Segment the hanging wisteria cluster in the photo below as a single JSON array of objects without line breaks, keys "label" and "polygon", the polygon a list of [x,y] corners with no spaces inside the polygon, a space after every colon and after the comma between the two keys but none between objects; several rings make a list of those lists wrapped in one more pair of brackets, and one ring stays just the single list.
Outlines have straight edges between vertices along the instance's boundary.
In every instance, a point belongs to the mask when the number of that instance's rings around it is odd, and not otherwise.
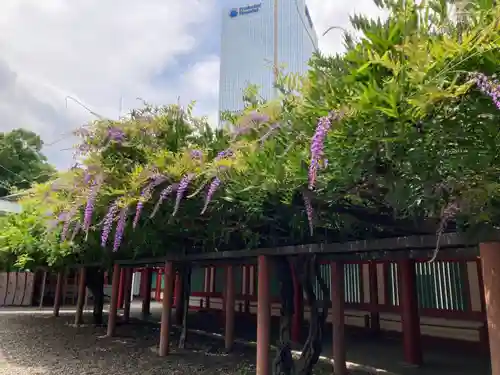
[{"label": "hanging wisteria cluster", "polygon": [[205,201],[204,206],[201,212],[202,216],[204,214],[208,207],[208,206],[212,199],[216,191],[219,187],[221,183],[221,180],[217,177],[215,177],[210,184],[207,192]]},{"label": "hanging wisteria cluster", "polygon": [[482,93],[483,93],[489,96],[498,109],[500,109],[500,82],[497,80],[489,77],[482,73],[479,73],[471,73],[470,75]]},{"label": "hanging wisteria cluster", "polygon": [[194,179],[195,175],[194,173],[187,173],[181,180],[177,189],[176,201],[175,202],[174,209],[172,213],[172,217],[176,215],[179,209],[182,198],[183,199],[184,195],[188,188],[191,181]]},{"label": "hanging wisteria cluster", "polygon": [[98,193],[103,181],[102,175],[98,175],[93,179],[91,188],[90,188],[84,213],[83,226],[84,233],[88,233],[89,228],[92,220],[92,216],[94,208],[95,201]]},{"label": "hanging wisteria cluster", "polygon": [[[113,223],[117,222],[112,247],[113,251],[117,251],[122,243],[129,212],[125,197],[118,197],[109,206],[103,222],[101,236],[101,246],[106,247],[113,228]],[[308,185],[310,190],[314,190],[319,167],[324,167],[328,164],[323,151],[325,138],[332,125],[332,121],[339,118],[338,114],[333,112],[328,115],[319,119],[310,147],[311,159],[308,176]],[[104,180],[102,175],[93,170],[86,170],[83,177],[83,183],[89,187],[83,215],[83,222],[76,222],[72,238],[82,229],[87,234],[91,225],[96,198]],[[153,219],[166,199],[172,194],[176,193],[173,210],[170,215],[175,216],[178,212],[182,201],[192,181],[196,178],[197,174],[192,172],[187,172],[178,183],[170,184],[162,188],[149,218]],[[152,197],[157,187],[162,185],[168,178],[156,171],[150,175],[141,192],[135,207],[135,214],[132,221],[132,228],[136,229],[141,218],[145,205]],[[228,166],[217,165],[217,173],[207,184],[204,204],[200,214],[205,214],[217,191],[222,184],[221,174]],[[303,193],[303,197],[310,233],[313,234],[313,219],[312,192]],[[249,114],[246,119],[249,126],[269,122],[270,118],[266,114],[255,111]],[[108,127],[106,137],[108,141],[123,142],[126,137],[124,131],[116,127]],[[281,127],[280,123],[269,124],[266,131],[257,141],[262,146],[272,133]],[[235,156],[234,150],[230,147],[218,153],[212,162],[216,163]],[[65,218],[62,235],[63,241],[68,237],[69,225],[77,210],[73,210],[68,213]],[[188,152],[191,159],[201,165],[204,155],[203,150],[193,149]]]},{"label": "hanging wisteria cluster", "polygon": [[150,181],[142,191],[139,201],[136,207],[136,213],[133,222],[133,228],[135,229],[138,223],[145,203],[151,198],[154,188],[161,184],[166,180],[165,176],[155,173],[150,179]]},{"label": "hanging wisteria cluster", "polygon": [[308,177],[309,179],[309,189],[313,190],[315,187],[319,168],[321,167],[325,168],[327,164],[327,161],[324,157],[324,143],[328,132],[331,128],[333,121],[337,121],[341,118],[341,114],[337,112],[332,112],[327,116],[321,117],[318,122],[316,129],[311,141],[310,152],[310,161]]},{"label": "hanging wisteria cluster", "polygon": [[115,234],[113,249],[114,252],[118,251],[119,248],[122,242],[123,237],[125,228],[126,226],[128,210],[128,207],[124,206],[120,212]]},{"label": "hanging wisteria cluster", "polygon": [[[222,182],[218,176],[214,177],[209,185],[205,199],[205,202],[200,214],[203,215],[206,211],[209,205],[212,200],[215,193],[220,186]],[[214,161],[219,161],[223,159],[234,157],[234,153],[231,149],[227,149],[218,153]],[[218,166],[218,173],[222,172],[225,168],[222,166]]]},{"label": "hanging wisteria cluster", "polygon": [[111,231],[115,215],[118,209],[118,205],[119,201],[117,198],[110,206],[104,220],[103,227],[101,235],[101,247],[105,247]]},{"label": "hanging wisteria cluster", "polygon": [[153,210],[150,216],[150,218],[154,218],[158,211],[161,205],[168,196],[173,192],[177,190],[178,186],[178,184],[174,185],[170,185],[163,189],[161,192],[157,202],[155,205]]}]

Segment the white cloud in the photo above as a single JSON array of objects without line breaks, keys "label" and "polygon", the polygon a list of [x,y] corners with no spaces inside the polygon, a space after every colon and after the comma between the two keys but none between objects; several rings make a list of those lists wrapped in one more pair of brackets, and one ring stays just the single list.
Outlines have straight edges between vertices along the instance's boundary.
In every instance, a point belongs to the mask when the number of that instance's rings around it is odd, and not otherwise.
[{"label": "white cloud", "polygon": [[[213,29],[220,14],[220,0],[43,0],[1,0],[0,5],[0,119],[0,132],[16,127],[26,127],[38,132],[49,142],[56,140],[91,117],[87,111],[73,101],[65,101],[68,95],[76,98],[96,112],[107,116],[118,117],[121,102],[125,110],[138,105],[137,97],[156,103],[172,103],[179,97],[183,103],[198,99],[197,114],[207,114],[212,121],[216,119],[219,59],[212,51],[206,52],[200,38],[206,29]],[[348,15],[357,10],[371,14],[376,9],[371,0],[307,0],[320,40],[320,48],[327,53],[341,50],[341,33],[333,30],[325,38],[320,35],[330,26],[348,27]],[[72,140],[65,140],[47,148],[48,156],[61,167],[70,165],[69,153],[60,153],[59,149],[68,147]],[[217,29],[212,39],[219,38]]]},{"label": "white cloud", "polygon": [[[306,0],[319,39],[319,46],[321,51],[325,53],[339,53],[343,51],[343,29],[352,32],[353,30],[350,25],[349,16],[356,14],[366,15],[374,18],[383,16],[383,12],[374,4],[373,0],[344,0],[340,1],[330,0]],[[331,27],[335,27],[324,36],[322,34]]]}]

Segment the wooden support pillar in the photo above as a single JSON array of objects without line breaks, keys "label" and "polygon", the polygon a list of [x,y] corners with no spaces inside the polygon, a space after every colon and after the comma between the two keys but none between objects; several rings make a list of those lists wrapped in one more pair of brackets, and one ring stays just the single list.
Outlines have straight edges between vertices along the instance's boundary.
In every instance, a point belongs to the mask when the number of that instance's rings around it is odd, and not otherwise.
[{"label": "wooden support pillar", "polygon": [[[212,267],[210,266],[209,265],[206,269],[207,278],[206,291],[208,293],[212,293],[212,273],[211,271]],[[210,308],[210,298],[208,295],[206,298],[206,309],[209,310]]]},{"label": "wooden support pillar", "polygon": [[[379,306],[378,291],[377,263],[373,261],[369,261],[369,285],[370,305],[372,309],[370,316],[370,329],[374,334],[378,334],[380,331],[380,315],[378,311]],[[376,311],[372,310],[376,308]]]},{"label": "wooden support pillar", "polygon": [[116,327],[116,322],[118,306],[118,301],[120,281],[120,268],[118,264],[115,264],[113,268],[112,285],[111,298],[109,312],[108,317],[107,336],[110,337],[114,336],[115,331]]},{"label": "wooden support pillar", "polygon": [[301,339],[302,314],[302,301],[301,294],[302,290],[297,276],[294,267],[290,264],[294,293],[293,301],[294,307],[294,314],[292,318],[291,337],[292,342],[299,343]]},{"label": "wooden support pillar", "polygon": [[343,262],[334,262],[331,266],[331,289],[332,311],[333,356],[334,362],[334,375],[347,375],[346,358],[345,325],[345,312],[344,267]]},{"label": "wooden support pillar", "polygon": [[133,277],[133,268],[126,268],[125,271],[124,297],[124,309],[123,320],[128,323],[130,319],[131,300],[132,294],[132,289],[133,287],[132,283]]},{"label": "wooden support pillar", "polygon": [[255,294],[255,266],[251,265],[250,267],[249,265],[249,294],[252,296],[256,295]]},{"label": "wooden support pillar", "polygon": [[83,266],[79,272],[78,289],[78,293],[76,310],[75,319],[75,325],[77,326],[83,323],[83,311],[85,303],[86,297],[86,270]]},{"label": "wooden support pillar", "polygon": [[491,375],[500,375],[500,285],[500,242],[480,243],[480,254],[482,270],[482,276],[484,288],[484,295],[486,311],[489,342],[489,347],[491,355]]},{"label": "wooden support pillar", "polygon": [[[47,276],[47,271],[43,271],[42,283],[41,288],[40,299],[39,303],[39,307],[40,311],[43,307],[43,305],[44,299],[46,286]],[[7,281],[7,289],[6,293],[8,292],[8,288],[9,284]]]},{"label": "wooden support pillar", "polygon": [[173,289],[174,270],[172,262],[166,262],[164,271],[165,277],[162,306],[161,325],[160,336],[159,355],[163,357],[168,355],[169,349],[169,340],[171,320],[172,299]]},{"label": "wooden support pillar", "polygon": [[404,360],[408,364],[414,366],[419,366],[423,364],[423,356],[421,342],[421,337],[419,316],[418,297],[416,279],[415,261],[406,259],[398,262],[398,267],[399,295],[403,333]]},{"label": "wooden support pillar", "polygon": [[234,343],[234,338],[235,306],[235,298],[234,275],[234,270],[232,265],[228,265],[226,268],[225,303],[225,348],[227,352],[231,351]]},{"label": "wooden support pillar", "polygon": [[146,281],[146,274],[147,270],[144,268],[140,270],[141,274],[139,296],[142,299],[144,299],[145,295],[146,287],[145,285]]},{"label": "wooden support pillar", "polygon": [[270,338],[270,312],[271,308],[270,297],[270,283],[269,258],[261,254],[258,258],[258,291],[257,326],[257,353],[256,374],[261,375],[269,375],[269,360]]},{"label": "wooden support pillar", "polygon": [[156,276],[155,295],[155,301],[159,302],[161,298],[161,282],[162,274],[161,269],[157,269]]},{"label": "wooden support pillar", "polygon": [[144,281],[143,288],[144,286],[143,292],[142,311],[142,315],[143,319],[147,318],[150,314],[151,297],[152,281],[152,272],[151,268],[146,268],[144,271],[143,275]]},{"label": "wooden support pillar", "polygon": [[243,278],[242,282],[243,286],[243,290],[242,294],[243,294],[245,298],[244,305],[244,312],[247,314],[251,313],[250,312],[250,298],[249,300],[250,292],[250,272],[251,270],[249,265],[244,265],[243,268]]},{"label": "wooden support pillar", "polygon": [[119,309],[123,308],[124,298],[125,283],[126,273],[126,269],[122,268],[120,271],[119,287],[118,302],[118,309]]},{"label": "wooden support pillar", "polygon": [[204,277],[203,292],[208,292],[209,286],[209,271],[208,267],[204,267],[203,269],[204,273]]},{"label": "wooden support pillar", "polygon": [[64,270],[60,270],[57,275],[57,279],[55,293],[53,310],[53,314],[56,318],[57,317],[59,316],[62,297],[62,293],[64,280]]}]

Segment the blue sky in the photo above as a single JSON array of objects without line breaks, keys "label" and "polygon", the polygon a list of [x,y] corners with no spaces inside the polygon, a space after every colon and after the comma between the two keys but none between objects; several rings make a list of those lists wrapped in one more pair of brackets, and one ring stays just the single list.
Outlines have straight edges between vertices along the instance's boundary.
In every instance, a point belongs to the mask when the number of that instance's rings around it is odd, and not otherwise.
[{"label": "blue sky", "polygon": [[[29,128],[41,134],[47,145],[45,150],[51,161],[61,168],[67,168],[72,162],[70,147],[74,140],[67,134],[93,117],[74,102],[65,102],[68,95],[76,98],[99,114],[116,118],[119,114],[120,102],[125,111],[141,104],[135,98],[140,97],[150,102],[166,104],[175,102],[180,95],[182,103],[197,99],[197,113],[209,116],[212,120],[216,119],[220,34],[222,9],[252,3],[248,0],[33,0],[1,0],[0,6],[0,132],[19,127]],[[348,16],[354,12],[379,15],[371,0],[307,0],[311,15],[319,35],[331,25],[348,27]],[[341,35],[336,31],[320,39],[320,49],[327,54],[341,51]]]}]

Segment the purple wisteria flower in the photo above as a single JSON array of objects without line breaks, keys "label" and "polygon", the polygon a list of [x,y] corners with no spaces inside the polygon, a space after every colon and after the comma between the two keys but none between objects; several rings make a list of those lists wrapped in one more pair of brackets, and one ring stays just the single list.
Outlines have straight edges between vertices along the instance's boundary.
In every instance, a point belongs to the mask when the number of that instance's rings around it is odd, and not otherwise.
[{"label": "purple wisteria flower", "polygon": [[192,150],[190,153],[190,155],[192,159],[201,160],[203,157],[203,152],[199,150]]},{"label": "purple wisteria flower", "polygon": [[108,130],[108,137],[110,141],[121,142],[123,142],[125,139],[125,133],[120,129],[116,127],[110,127]]},{"label": "purple wisteria flower", "polygon": [[332,124],[332,120],[337,120],[340,118],[340,114],[335,112],[331,112],[328,116],[321,117],[318,122],[315,133],[311,141],[310,151],[311,157],[308,175],[309,179],[309,189],[314,189],[317,177],[317,173],[320,166],[323,165],[324,167],[324,142],[326,138],[327,134],[330,129]]},{"label": "purple wisteria flower", "polygon": [[75,238],[79,231],[80,231],[81,227],[81,222],[79,221],[78,220],[75,224],[71,238],[71,241],[74,241]]},{"label": "purple wisteria flower", "polygon": [[227,149],[218,153],[215,159],[215,161],[217,161],[231,157],[235,154],[234,153],[231,149]]},{"label": "purple wisteria flower", "polygon": [[500,108],[500,84],[498,80],[489,78],[484,73],[471,73],[471,77],[475,82],[481,92],[491,97],[492,100],[499,110]]},{"label": "purple wisteria flower", "polygon": [[169,185],[161,191],[160,196],[150,216],[150,218],[153,218],[156,214],[158,212],[159,208],[163,202],[175,189],[176,188],[175,185]]},{"label": "purple wisteria flower", "polygon": [[92,220],[92,215],[94,207],[95,200],[100,187],[102,182],[102,176],[97,176],[93,181],[92,185],[90,189],[84,214],[83,229],[87,233]]},{"label": "purple wisteria flower", "polygon": [[70,222],[68,219],[64,224],[62,229],[60,237],[63,242],[65,241],[69,230]]},{"label": "purple wisteria flower", "polygon": [[63,228],[61,234],[61,240],[64,241],[66,240],[71,222],[71,220],[74,216],[75,215],[77,210],[77,206],[74,206],[68,213],[62,214],[59,215],[59,218],[64,217],[64,223]]},{"label": "purple wisteria flower", "polygon": [[314,228],[313,225],[313,219],[314,213],[310,197],[307,194],[303,193],[303,198],[304,202],[309,226],[310,234],[312,237]]},{"label": "purple wisteria flower", "polygon": [[105,247],[111,231],[114,218],[115,215],[118,208],[118,200],[117,198],[110,206],[104,220],[102,233],[101,234],[101,247]]},{"label": "purple wisteria flower", "polygon": [[189,185],[189,184],[195,176],[195,174],[193,173],[189,173],[183,177],[180,182],[178,187],[177,192],[176,200],[173,213],[172,212],[172,216],[175,216],[180,206],[180,203]]},{"label": "purple wisteria flower", "polygon": [[84,178],[84,184],[86,185],[90,182],[92,178],[92,174],[91,174],[87,171],[85,171]]},{"label": "purple wisteria flower", "polygon": [[269,116],[263,113],[255,111],[251,111],[249,115],[249,119],[254,122],[259,123],[266,122],[270,120]]},{"label": "purple wisteria flower", "polygon": [[217,177],[215,177],[212,181],[208,189],[206,197],[204,206],[201,212],[201,215],[203,215],[208,207],[208,206],[212,199],[214,194],[220,185],[221,184],[221,180]]},{"label": "purple wisteria flower", "polygon": [[113,251],[116,252],[119,248],[121,244],[123,238],[124,232],[126,225],[128,211],[128,207],[124,207],[121,211],[119,217],[115,233],[115,235],[113,247]]},{"label": "purple wisteria flower", "polygon": [[141,195],[137,204],[136,209],[136,213],[133,222],[133,229],[135,229],[139,221],[145,203],[151,198],[152,194],[154,188],[166,180],[166,177],[160,174],[156,173],[150,177],[151,182],[142,190]]}]

